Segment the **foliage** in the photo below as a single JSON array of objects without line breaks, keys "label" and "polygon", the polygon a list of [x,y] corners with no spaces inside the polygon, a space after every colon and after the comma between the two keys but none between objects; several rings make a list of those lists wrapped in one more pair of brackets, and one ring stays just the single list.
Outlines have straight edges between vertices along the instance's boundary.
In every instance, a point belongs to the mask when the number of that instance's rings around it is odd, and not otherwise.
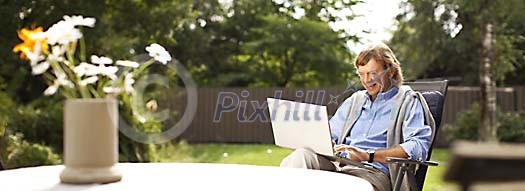
[{"label": "foliage", "polygon": [[36,143],[48,146],[50,146],[55,152],[62,153],[62,143],[63,139],[62,134],[62,117],[63,103],[59,101],[55,99],[43,99],[35,100],[32,104],[24,105],[18,105],[14,111],[9,117],[6,127],[13,133],[19,133],[23,135],[23,139],[31,143]]},{"label": "foliage", "polygon": [[494,72],[499,84],[520,84],[525,79],[516,75],[525,72],[524,58],[525,42],[525,26],[522,21],[525,17],[523,11],[525,4],[520,0],[500,1],[484,1],[450,0],[433,1],[429,0],[410,0],[402,4],[404,12],[397,16],[398,28],[394,33],[391,42],[393,48],[404,67],[408,78],[413,79],[444,77],[455,79],[459,78],[460,84],[471,85],[480,83],[478,74],[481,55],[481,49],[483,22],[492,21],[496,24],[495,31],[496,68]]},{"label": "foliage", "polygon": [[[120,133],[119,136],[119,161],[126,162],[158,162],[157,150],[157,146],[152,144],[145,144],[137,142]],[[120,114],[124,120],[120,122],[120,125],[128,125],[140,132],[149,133],[158,133],[162,131],[162,124],[158,122],[151,119],[146,119],[146,121],[140,121],[133,112],[131,105],[133,104],[131,100],[133,98],[129,95],[122,95],[119,100],[121,100],[119,111],[120,109]],[[125,124],[121,124],[124,122]]]},{"label": "foliage", "polygon": [[[56,126],[57,120],[61,122],[61,118],[55,118],[57,113],[53,109],[49,109],[49,113],[44,112],[37,110],[33,110],[30,106],[18,107],[4,92],[0,92],[0,157],[7,168],[16,168],[18,167],[57,164],[61,162],[60,157],[56,152],[60,152],[62,146],[61,129]],[[24,137],[24,133],[29,136]]]},{"label": "foliage", "polygon": [[[47,86],[46,84],[42,83],[41,78],[32,76],[29,67],[23,67],[24,61],[17,59],[17,56],[12,53],[11,49],[19,42],[16,31],[21,28],[34,26],[37,24],[47,27],[59,20],[63,15],[78,14],[86,15],[96,17],[100,16],[104,9],[104,2],[100,0],[91,1],[87,4],[80,3],[73,1],[46,0],[42,1],[5,1],[0,8],[0,23],[3,29],[0,32],[0,42],[4,45],[0,49],[0,66],[3,70],[0,70],[0,81],[7,83],[1,90],[7,92],[9,96],[17,102],[28,103],[40,96]],[[102,34],[102,31],[97,31],[96,34]]]},{"label": "foliage", "polygon": [[39,144],[32,144],[22,139],[23,135],[19,134],[14,135],[9,135],[6,140],[2,140],[2,145],[7,145],[5,150],[8,154],[2,157],[2,161],[5,161],[6,168],[14,168],[34,166],[45,165],[54,165],[62,163],[59,154],[54,153],[52,148]]},{"label": "foliage", "polygon": [[[22,28],[33,29],[38,25],[49,28],[64,15],[80,15],[96,18],[97,26],[84,33],[86,55],[102,55],[115,58],[132,59],[143,49],[143,45],[155,42],[161,42],[167,50],[187,68],[199,86],[321,86],[346,85],[346,79],[353,75],[352,56],[345,47],[344,43],[348,40],[359,41],[357,37],[348,35],[343,31],[332,31],[327,23],[339,20],[352,20],[355,15],[333,15],[329,10],[346,10],[360,1],[346,0],[285,1],[278,3],[266,0],[235,0],[228,4],[218,0],[205,1],[175,0],[164,1],[158,0],[98,0],[82,2],[54,0],[5,1],[0,8],[1,23],[0,41],[4,46],[0,47],[0,106],[0,133],[5,133],[4,138],[10,135],[23,134],[23,140],[30,144],[37,144],[49,146],[57,153],[61,153],[62,119],[62,98],[56,96],[40,98],[47,87],[40,76],[31,76],[31,68],[24,67],[25,61],[18,60],[11,50],[19,41],[16,35],[17,30]],[[119,144],[121,161],[159,161],[158,147],[134,142],[121,134]],[[130,104],[131,96],[120,96],[120,112],[130,126],[144,132],[159,132],[176,120],[179,114],[173,112],[171,120],[160,123],[149,118],[144,121],[134,120]],[[166,103],[171,97],[180,95],[161,96],[161,88],[153,87],[146,97],[145,101],[156,99],[159,103]],[[156,73],[168,76],[173,84],[180,84],[177,74],[161,68],[152,67],[149,73]],[[304,9],[305,14],[300,17],[295,16],[295,11]],[[5,105],[2,96],[11,101]],[[258,50],[264,51],[266,55],[259,54]],[[286,56],[295,59],[286,61]]]},{"label": "foliage", "polygon": [[[198,17],[195,28],[188,27],[180,33],[175,33],[178,44],[174,53],[177,58],[190,69],[194,78],[200,86],[303,86],[340,85],[346,83],[346,77],[353,73],[353,67],[347,67],[352,56],[343,44],[348,40],[358,41],[356,37],[347,35],[342,31],[334,31],[328,27],[328,22],[343,18],[328,15],[318,16],[317,14],[339,2],[338,9],[350,8],[356,1],[310,1],[286,1],[280,4],[265,0],[238,0],[227,6],[217,6],[202,12]],[[305,16],[294,18],[293,14],[298,8],[305,9]],[[352,19],[353,14],[343,19]],[[316,59],[307,60],[308,55]],[[322,77],[332,75],[328,80]],[[319,57],[315,57],[316,53],[321,53]],[[296,56],[300,59],[289,59]],[[336,71],[337,75],[333,75],[332,71]],[[314,79],[319,76],[322,80]]]},{"label": "foliage", "polygon": [[[0,156],[4,162],[10,168],[50,164],[58,164],[61,160],[54,160],[62,154],[63,146],[62,118],[63,114],[63,104],[57,96],[40,98],[27,105],[17,105],[4,93],[0,93],[0,148],[8,148],[1,150]],[[157,146],[148,144],[137,143],[120,133],[119,140],[119,160],[125,162],[153,162],[158,161]],[[161,123],[149,120],[147,123],[142,123],[133,118],[129,108],[122,108],[127,106],[121,104],[121,112],[122,116],[128,120],[128,124],[142,131],[149,132],[159,132]]]},{"label": "foliage", "polygon": [[103,56],[91,55],[90,62],[87,61],[86,54],[86,46],[82,31],[82,27],[94,27],[96,19],[92,18],[80,16],[66,16],[62,17],[64,18],[44,31],[43,27],[38,27],[34,29],[24,28],[17,32],[23,43],[17,44],[13,49],[13,53],[20,53],[20,58],[29,60],[33,75],[41,75],[49,86],[44,92],[45,95],[52,95],[59,90],[64,97],[71,98],[105,98],[107,94],[111,96],[122,93],[133,93],[133,88],[134,78],[141,74],[147,67],[156,61],[165,64],[172,59],[170,55],[162,46],[154,43],[145,48],[151,58],[143,63],[139,63],[127,60],[117,60],[113,66],[113,59]]},{"label": "foliage", "polygon": [[289,18],[281,18],[273,16],[265,16],[262,21],[262,26],[251,29],[257,37],[241,46],[242,54],[237,57],[241,65],[246,66],[248,71],[259,74],[254,76],[256,82],[255,86],[275,86],[284,87],[289,86],[306,87],[325,86],[340,83],[353,69],[350,55],[345,51],[344,44],[339,38],[336,33],[332,33],[331,29],[323,22],[307,20],[296,20]]},{"label": "foliage", "polygon": [[[447,126],[446,131],[448,135],[449,139],[454,140],[460,139],[471,140],[478,140],[479,136],[478,129],[480,125],[479,116],[479,104],[473,104],[469,109],[459,114],[456,124],[452,126]],[[502,112],[498,110],[497,115],[497,120],[499,124],[498,132],[497,132],[499,140],[505,142],[525,142],[525,113]]]},{"label": "foliage", "polygon": [[[86,55],[94,54],[129,59],[142,49],[142,45],[160,41],[175,58],[179,59],[191,72],[199,86],[261,86],[284,83],[275,81],[274,76],[282,75],[280,71],[260,73],[249,69],[254,67],[242,60],[244,56],[250,56],[252,61],[262,63],[263,59],[253,60],[260,55],[249,50],[244,50],[246,44],[261,41],[260,30],[272,30],[267,32],[287,31],[287,26],[281,23],[288,22],[297,26],[292,32],[301,32],[297,36],[303,37],[302,41],[321,39],[328,40],[319,47],[305,43],[300,44],[309,52],[322,52],[324,56],[315,60],[318,67],[305,67],[307,76],[292,78],[287,86],[296,86],[305,85],[312,86],[345,84],[347,76],[353,73],[353,68],[344,65],[351,62],[351,56],[343,44],[348,40],[359,41],[357,37],[349,35],[344,31],[333,31],[328,28],[328,22],[350,20],[356,17],[348,9],[361,1],[353,0],[284,1],[279,3],[265,0],[239,0],[226,3],[217,0],[207,1],[174,0],[166,1],[157,1],[101,0],[79,3],[54,0],[17,2],[10,1],[5,4],[5,11],[1,14],[10,21],[2,20],[6,33],[0,36],[8,46],[2,48],[2,54],[8,53],[10,48],[16,44],[14,32],[20,28],[33,26],[38,23],[47,28],[57,21],[62,15],[75,15],[80,14],[97,18],[97,28],[92,29],[85,35],[86,43],[93,47],[86,47]],[[45,86],[29,75],[30,71],[16,66],[17,61],[13,55],[6,54],[0,57],[0,66],[6,71],[0,75],[8,84],[7,91],[12,96],[18,93],[27,94],[20,101],[28,102],[38,96]],[[316,82],[305,82],[305,78],[310,78],[313,74],[321,76],[330,75],[332,71],[315,71],[316,68],[332,68],[334,62],[344,66],[335,66],[341,75],[337,75],[320,84]],[[277,42],[261,48],[271,50],[275,44],[287,49],[283,52],[294,52],[299,45],[291,46]],[[312,65],[303,59],[293,65]],[[335,10],[346,11],[347,15],[333,14]],[[299,17],[294,13],[303,11],[304,15]],[[334,57],[329,57],[329,52],[335,50]],[[315,30],[311,27],[322,27]],[[267,68],[271,66],[259,66]],[[295,69],[285,69],[291,71]]]},{"label": "foliage", "polygon": [[0,92],[0,137],[4,136],[6,134],[8,123],[10,118],[14,112],[13,108],[17,108],[15,106],[15,104],[8,95],[2,92]]}]

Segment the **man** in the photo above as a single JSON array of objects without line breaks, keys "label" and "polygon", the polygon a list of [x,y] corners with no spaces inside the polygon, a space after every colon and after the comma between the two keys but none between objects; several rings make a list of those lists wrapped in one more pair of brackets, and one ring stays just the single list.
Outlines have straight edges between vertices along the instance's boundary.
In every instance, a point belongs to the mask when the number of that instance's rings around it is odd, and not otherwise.
[{"label": "man", "polygon": [[350,166],[342,166],[306,149],[297,149],[282,161],[281,166],[325,170],[342,172],[362,178],[370,182],[376,190],[391,190],[391,183],[395,172],[385,163],[386,157],[392,157],[407,158],[425,161],[432,137],[432,129],[424,123],[425,118],[422,103],[411,89],[407,86],[401,86],[404,78],[398,61],[390,48],[384,44],[377,44],[369,46],[360,53],[354,63],[363,86],[366,90],[356,92],[341,105],[330,120],[331,133],[335,151],[352,160],[361,162],[365,164],[365,168]]}]

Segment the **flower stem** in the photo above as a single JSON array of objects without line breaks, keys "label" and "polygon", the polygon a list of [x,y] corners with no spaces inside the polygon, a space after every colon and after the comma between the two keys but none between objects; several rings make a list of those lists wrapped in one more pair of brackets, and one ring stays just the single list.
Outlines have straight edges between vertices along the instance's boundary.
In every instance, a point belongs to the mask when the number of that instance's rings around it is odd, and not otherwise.
[{"label": "flower stem", "polygon": [[149,60],[140,65],[138,69],[133,72],[133,77],[135,77],[143,72],[147,67],[153,63],[154,63],[155,60],[153,58]]},{"label": "flower stem", "polygon": [[80,60],[81,62],[85,62],[86,60],[86,53],[85,40],[83,36],[81,39],[80,37]]}]

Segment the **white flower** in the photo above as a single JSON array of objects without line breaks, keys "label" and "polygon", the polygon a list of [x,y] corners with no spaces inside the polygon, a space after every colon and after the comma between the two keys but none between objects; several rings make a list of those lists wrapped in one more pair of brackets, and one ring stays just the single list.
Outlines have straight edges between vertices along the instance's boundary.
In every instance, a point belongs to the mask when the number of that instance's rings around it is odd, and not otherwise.
[{"label": "white flower", "polygon": [[74,16],[70,16],[66,15],[64,16],[63,17],[64,21],[69,23],[74,26],[83,26],[94,27],[95,21],[97,21],[93,18],[82,18],[84,17],[80,15]]},{"label": "white flower", "polygon": [[74,86],[72,82],[66,79],[67,76],[65,74],[61,73],[59,73],[56,77],[58,78],[56,79],[55,79],[53,84],[47,88],[44,92],[44,95],[48,95],[46,96],[53,95],[57,91],[60,86],[64,86],[68,87],[73,88]]},{"label": "white flower", "polygon": [[99,74],[98,73],[98,67],[94,65],[86,63],[87,62],[81,62],[79,65],[74,68],[74,72],[79,76],[81,77],[85,75],[87,76],[91,76]]},{"label": "white flower", "polygon": [[42,41],[46,41],[45,40],[46,37],[44,32],[38,32],[36,33],[30,33],[28,37],[30,39],[33,41],[35,41],[33,47],[32,46],[33,50],[34,51],[22,50],[23,52],[27,57],[30,61],[30,65],[33,66],[46,58],[41,54],[41,49]]},{"label": "white flower", "polygon": [[85,79],[80,82],[81,87],[82,86],[86,86],[87,84],[91,84],[95,83],[98,79],[98,77],[96,76],[92,76],[90,77]]},{"label": "white flower", "polygon": [[26,56],[27,56],[30,61],[30,65],[33,66],[34,66],[41,61],[45,59],[45,57],[39,53],[39,51],[37,52],[35,48],[35,51],[31,52],[32,51],[25,51]]},{"label": "white flower", "polygon": [[32,74],[34,75],[38,75],[43,73],[47,71],[48,68],[49,70],[50,64],[46,61],[45,61],[38,64],[34,64],[36,65],[32,66]]},{"label": "white flower", "polygon": [[71,88],[75,87],[74,86],[74,84],[70,81],[65,78],[68,77],[64,74],[62,74],[57,76],[58,77],[55,81],[55,83],[59,83],[57,84]]},{"label": "white flower", "polygon": [[172,59],[169,53],[170,52],[167,52],[165,48],[156,43],[155,43],[145,48],[147,52],[148,52],[150,57],[152,57],[156,60],[164,64],[165,64]]},{"label": "white flower", "polygon": [[117,78],[116,74],[118,70],[118,67],[112,66],[108,67],[102,64],[97,66],[95,65],[83,62],[74,68],[74,72],[80,77],[85,76],[90,76],[101,75],[106,76],[113,80],[116,80]]},{"label": "white flower", "polygon": [[104,64],[109,64],[113,63],[113,60],[107,57],[101,56],[99,57],[95,55],[91,55],[91,62],[95,64],[106,65]]},{"label": "white flower", "polygon": [[116,63],[118,65],[129,67],[133,68],[137,68],[139,65],[139,63],[131,61],[117,60]]},{"label": "white flower", "polygon": [[76,41],[82,37],[82,34],[79,29],[75,28],[73,24],[70,22],[63,21],[59,21],[59,22],[53,25],[45,32],[45,36],[47,37],[47,42],[52,45],[56,44],[56,43],[64,45],[65,44]]},{"label": "white flower", "polygon": [[57,46],[52,46],[52,49],[51,54],[48,55],[48,57],[50,60],[54,60],[58,62],[63,62],[67,60],[64,60],[63,54],[65,53],[66,49],[66,47],[62,45],[55,45]]},{"label": "white flower", "polygon": [[123,90],[121,88],[115,87],[104,87],[103,90],[104,92],[110,94],[115,93],[119,93]]},{"label": "white flower", "polygon": [[[35,41],[40,42],[44,40],[46,40],[44,39],[48,37],[45,34],[45,32],[38,32],[36,33],[32,33],[29,38],[34,40]],[[39,44],[41,43],[37,43],[34,45]]]},{"label": "white flower", "polygon": [[30,60],[30,65],[33,66],[40,62],[41,61],[45,59],[45,57],[41,54],[41,42],[39,41],[37,41],[34,46],[33,49],[33,51],[24,51],[24,52],[29,60]]},{"label": "white flower", "polygon": [[54,45],[55,43],[62,44],[67,44],[76,41],[82,37],[82,34],[79,29],[75,28],[77,26],[84,26],[93,27],[95,23],[95,18],[84,18],[81,16],[64,16],[62,20],[57,23],[53,25],[45,32],[45,36],[47,39],[48,44]]},{"label": "white flower", "polygon": [[53,86],[49,86],[44,92],[44,95],[49,96],[55,94],[58,89],[59,86],[57,85],[51,85]]},{"label": "white flower", "polygon": [[131,73],[127,73],[129,74],[126,74],[124,81],[124,88],[127,93],[131,93],[134,90],[132,85],[134,84],[135,80],[133,78],[133,74]]},{"label": "white flower", "polygon": [[94,74],[92,75],[100,74],[108,77],[113,80],[115,80],[117,79],[116,72],[118,71],[118,67],[112,66],[107,67],[104,65],[109,64],[110,64],[114,61],[113,60],[107,57],[101,56],[99,57],[95,55],[92,55],[91,58],[92,63],[97,64],[99,64],[94,71]]},{"label": "white flower", "polygon": [[99,65],[97,68],[97,73],[108,77],[113,80],[115,80],[117,79],[116,72],[118,71],[118,67],[113,66],[107,67],[103,65]]}]

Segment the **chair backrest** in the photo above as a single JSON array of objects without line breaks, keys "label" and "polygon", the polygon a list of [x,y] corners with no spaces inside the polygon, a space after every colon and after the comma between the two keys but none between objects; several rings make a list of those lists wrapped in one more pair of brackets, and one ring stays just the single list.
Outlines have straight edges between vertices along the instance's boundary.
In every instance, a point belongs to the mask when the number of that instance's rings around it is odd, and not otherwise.
[{"label": "chair backrest", "polygon": [[[403,85],[409,85],[412,89],[416,91],[421,92],[427,103],[434,119],[436,124],[435,131],[434,139],[431,144],[429,149],[427,159],[425,160],[430,160],[434,144],[441,125],[442,114],[448,87],[448,80],[443,81],[419,82],[407,82]],[[426,175],[427,170],[427,166],[421,166],[416,172],[416,181],[418,190],[422,190]]]}]

